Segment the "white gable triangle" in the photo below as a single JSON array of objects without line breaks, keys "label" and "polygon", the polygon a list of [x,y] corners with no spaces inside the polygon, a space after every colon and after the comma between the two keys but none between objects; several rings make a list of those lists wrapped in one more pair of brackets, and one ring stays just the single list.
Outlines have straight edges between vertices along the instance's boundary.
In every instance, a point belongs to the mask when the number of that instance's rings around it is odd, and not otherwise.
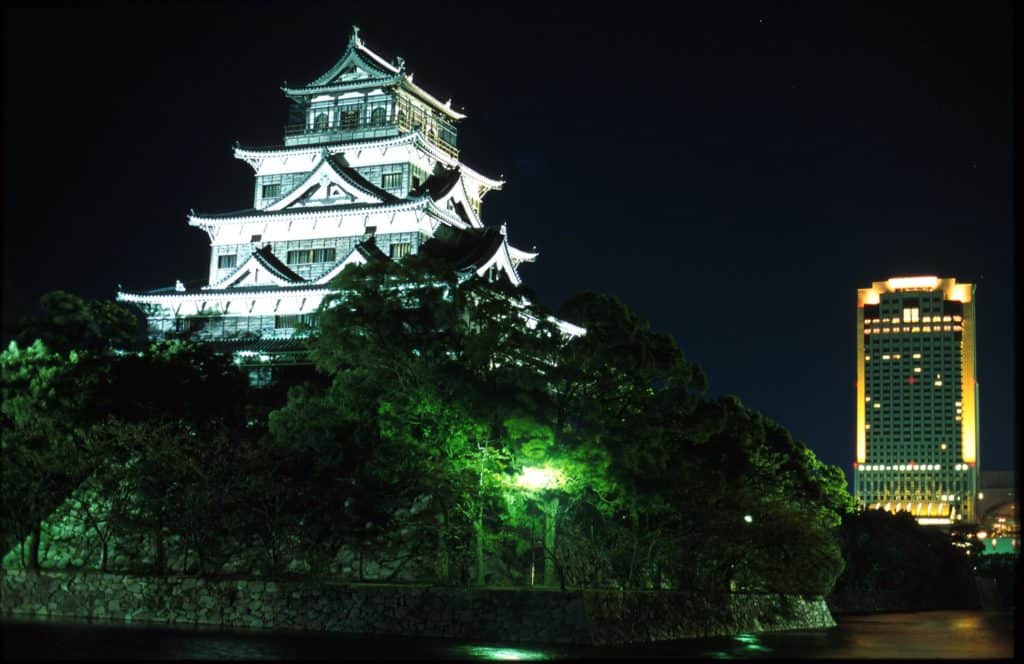
[{"label": "white gable triangle", "polygon": [[371,53],[356,42],[350,42],[349,48],[343,57],[329,70],[308,85],[313,86],[325,86],[357,80],[386,79],[392,78],[398,71],[395,67],[374,54],[370,57],[366,56]]},{"label": "white gable triangle", "polygon": [[288,194],[266,208],[265,211],[277,211],[291,208],[364,203],[375,204],[384,202],[384,198],[377,193],[359,184],[335,167],[327,152],[320,153],[319,161],[306,178]]},{"label": "white gable triangle", "polygon": [[464,176],[460,173],[458,182],[444,195],[439,198],[436,202],[439,207],[455,212],[455,208],[456,204],[460,204],[468,218],[468,222],[471,227],[479,228],[483,228],[484,225],[471,202],[465,187],[465,181]]},{"label": "white gable triangle", "polygon": [[326,273],[314,282],[318,285],[322,285],[327,284],[341,273],[347,267],[351,265],[364,265],[367,261],[360,251],[353,249],[347,257]]},{"label": "white gable triangle", "polygon": [[517,286],[522,283],[509,252],[509,246],[507,241],[503,241],[492,256],[478,268],[475,270],[476,276],[483,277],[487,272],[492,267],[505,273],[512,284]]},{"label": "white gable triangle", "polygon": [[206,289],[218,290],[232,288],[275,285],[280,286],[294,286],[295,282],[284,278],[270,270],[258,260],[257,255],[253,254],[236,270],[218,282],[209,284]]}]

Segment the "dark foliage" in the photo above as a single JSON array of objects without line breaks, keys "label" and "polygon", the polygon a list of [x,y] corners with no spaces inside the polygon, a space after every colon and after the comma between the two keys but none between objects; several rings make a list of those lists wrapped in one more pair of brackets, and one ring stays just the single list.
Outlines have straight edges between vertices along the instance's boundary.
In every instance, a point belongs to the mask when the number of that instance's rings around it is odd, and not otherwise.
[{"label": "dark foliage", "polygon": [[[840,542],[847,567],[838,580],[830,599],[838,608],[853,607],[858,611],[911,610],[974,608],[977,600],[971,567],[978,558],[978,548],[954,546],[954,542],[966,542],[956,531],[950,532],[940,528],[919,525],[909,513],[901,512],[895,515],[879,510],[866,510],[845,515],[840,530]],[[872,608],[869,600],[877,600],[881,605]]]}]

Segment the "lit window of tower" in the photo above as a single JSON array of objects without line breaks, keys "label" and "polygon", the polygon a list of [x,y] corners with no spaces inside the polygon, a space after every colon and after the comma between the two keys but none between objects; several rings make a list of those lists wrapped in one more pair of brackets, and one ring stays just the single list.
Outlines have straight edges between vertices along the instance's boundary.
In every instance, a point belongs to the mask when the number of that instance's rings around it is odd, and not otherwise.
[{"label": "lit window of tower", "polygon": [[[976,325],[973,284],[958,283],[955,278],[922,276],[891,278],[858,290],[857,312],[856,459],[854,466],[854,493],[859,506],[912,513],[921,524],[950,524],[959,521],[974,522],[979,452],[978,385],[976,378]],[[885,362],[869,362],[870,357],[881,357]]]}]

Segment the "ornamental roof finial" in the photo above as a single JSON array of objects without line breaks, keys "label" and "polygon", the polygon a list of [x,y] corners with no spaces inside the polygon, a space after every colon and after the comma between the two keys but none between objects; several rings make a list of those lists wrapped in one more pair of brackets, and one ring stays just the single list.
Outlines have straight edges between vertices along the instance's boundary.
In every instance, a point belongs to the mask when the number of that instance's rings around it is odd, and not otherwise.
[{"label": "ornamental roof finial", "polygon": [[362,43],[359,34],[360,30],[358,26],[354,25],[353,26],[352,34],[350,40],[350,44],[362,45]]},{"label": "ornamental roof finial", "polygon": [[501,225],[500,230],[500,234],[503,236],[507,237],[507,222],[503,222]]},{"label": "ornamental roof finial", "polygon": [[404,71],[405,65],[405,59],[400,56],[396,56],[395,61],[396,68],[400,71]]}]

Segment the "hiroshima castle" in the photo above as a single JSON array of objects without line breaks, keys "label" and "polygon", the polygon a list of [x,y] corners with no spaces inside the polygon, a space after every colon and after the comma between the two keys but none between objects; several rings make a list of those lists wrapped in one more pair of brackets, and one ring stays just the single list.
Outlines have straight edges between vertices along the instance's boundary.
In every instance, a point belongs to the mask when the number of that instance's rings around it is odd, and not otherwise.
[{"label": "hiroshima castle", "polygon": [[[509,245],[505,228],[488,227],[481,220],[481,202],[486,192],[503,187],[503,181],[482,174],[460,162],[455,124],[465,116],[414,83],[401,57],[389,62],[365,46],[355,27],[344,55],[330,69],[305,86],[281,88],[292,103],[282,145],[262,148],[234,147],[234,156],[250,165],[256,173],[252,209],[219,213],[189,212],[188,225],[204,230],[210,239],[209,276],[206,285],[182,284],[140,292],[119,289],[117,300],[138,306],[146,315],[149,338],[158,339],[187,333],[248,365],[300,363],[304,354],[296,340],[330,291],[330,282],[348,266],[374,260],[398,260],[421,251],[438,255],[462,280],[477,277],[521,284],[518,268],[538,255]],[[584,330],[563,321],[557,321],[565,334],[578,335]]]}]

